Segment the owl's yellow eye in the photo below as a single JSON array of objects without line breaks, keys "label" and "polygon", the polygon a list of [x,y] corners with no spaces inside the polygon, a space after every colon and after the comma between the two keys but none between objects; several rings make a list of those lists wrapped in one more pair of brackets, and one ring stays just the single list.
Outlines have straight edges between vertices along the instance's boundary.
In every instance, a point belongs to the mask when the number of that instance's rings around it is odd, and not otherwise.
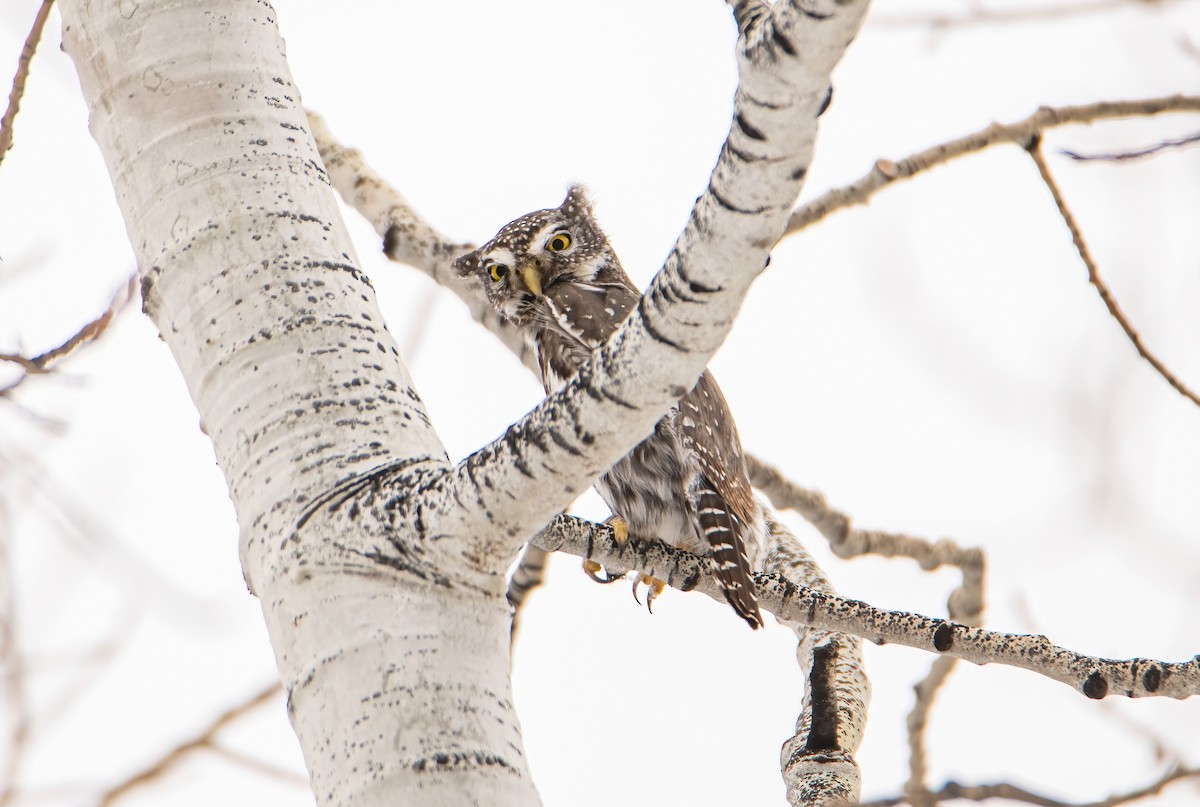
[{"label": "owl's yellow eye", "polygon": [[560,232],[552,236],[545,246],[548,250],[557,252],[566,250],[571,246],[572,240],[569,234],[565,232]]},{"label": "owl's yellow eye", "polygon": [[508,267],[502,264],[492,264],[489,268],[489,274],[493,282],[499,282],[508,274]]}]

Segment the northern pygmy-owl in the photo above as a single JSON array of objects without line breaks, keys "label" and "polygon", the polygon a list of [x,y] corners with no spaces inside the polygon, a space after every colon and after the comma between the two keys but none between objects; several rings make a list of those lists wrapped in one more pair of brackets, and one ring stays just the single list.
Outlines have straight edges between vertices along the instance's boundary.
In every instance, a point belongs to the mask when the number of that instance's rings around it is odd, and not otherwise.
[{"label": "northern pygmy-owl", "polygon": [[[750,575],[751,559],[760,553],[765,532],[762,513],[752,494],[736,428],[720,389],[706,370],[692,390],[656,424],[655,431],[597,480],[596,489],[615,515],[613,525],[619,540],[630,534],[645,539],[657,539],[699,555],[711,555],[723,593],[736,612],[754,628],[763,625]],[[461,277],[477,276],[483,281],[488,299],[535,346],[547,394],[561,388],[624,321],[641,298],[594,218],[584,189],[574,185],[559,208],[536,211],[511,222],[481,248],[456,260],[455,269]],[[662,591],[663,582],[648,577],[634,581],[647,583],[649,600]],[[584,564],[593,579],[599,566]]]}]

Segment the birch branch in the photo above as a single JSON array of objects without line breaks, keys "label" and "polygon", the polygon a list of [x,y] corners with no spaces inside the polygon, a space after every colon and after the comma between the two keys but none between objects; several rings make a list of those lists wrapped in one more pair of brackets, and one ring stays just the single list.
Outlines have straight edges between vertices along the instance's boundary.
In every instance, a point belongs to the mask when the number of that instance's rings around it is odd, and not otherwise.
[{"label": "birch branch", "polygon": [[823,0],[801,10],[797,2],[778,3],[739,36],[739,81],[732,127],[706,190],[697,201],[687,225],[634,313],[564,388],[547,399],[497,441],[460,463],[444,484],[444,495],[458,506],[438,511],[457,520],[447,531],[470,533],[485,528],[504,540],[504,550],[515,549],[652,430],[659,417],[690,388],[728,332],[750,284],[768,260],[770,249],[778,239],[811,159],[817,120],[829,98],[829,74],[860,26],[867,3]]},{"label": "birch branch", "polygon": [[[803,10],[794,2],[780,3],[740,33],[738,49],[739,82],[731,130],[705,193],[698,200],[685,229],[633,315],[567,386],[543,402],[499,439],[460,463],[449,476],[425,483],[430,493],[440,494],[425,501],[422,520],[438,533],[487,534],[502,545],[487,553],[506,557],[651,430],[655,422],[694,382],[731,327],[742,299],[780,236],[811,159],[817,119],[829,98],[829,74],[860,26],[867,2],[823,0]],[[389,253],[437,264],[444,238],[429,235],[422,221],[375,202],[376,229],[388,220]]]},{"label": "birch branch", "polygon": [[[754,577],[761,607],[779,619],[806,624],[812,627],[860,636],[877,644],[898,644],[980,664],[997,663],[1030,671],[1065,684],[1095,700],[1108,696],[1186,698],[1200,693],[1200,657],[1179,663],[1140,658],[1116,660],[1084,655],[1052,644],[1045,636],[996,632],[908,612],[890,611],[795,584],[776,574],[761,574]],[[614,574],[640,571],[652,575],[683,591],[697,590],[720,600],[720,592],[709,572],[706,560],[661,544],[631,539],[621,546],[614,542],[610,528],[570,516],[559,516],[534,538],[536,544],[549,551],[562,551],[597,561]]]}]

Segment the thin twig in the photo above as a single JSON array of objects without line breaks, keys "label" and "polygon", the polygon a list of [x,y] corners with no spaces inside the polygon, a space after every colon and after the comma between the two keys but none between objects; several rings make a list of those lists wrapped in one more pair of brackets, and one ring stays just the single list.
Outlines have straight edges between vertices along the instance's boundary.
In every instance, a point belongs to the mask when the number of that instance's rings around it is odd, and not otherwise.
[{"label": "thin twig", "polygon": [[307,787],[311,784],[307,777],[295,771],[275,765],[229,748],[215,742],[211,742],[206,746],[207,750],[229,761],[265,776],[289,784]]},{"label": "thin twig", "polygon": [[1147,361],[1176,391],[1200,407],[1200,398],[1186,386],[1158,359],[1144,346],[1140,336],[1123,313],[1108,287],[1098,273],[1098,268],[1089,251],[1080,228],[1050,171],[1041,149],[1040,137],[1034,137],[1025,147],[1035,163],[1041,176],[1051,193],[1058,209],[1071,234],[1073,242],[1087,269],[1089,281],[1096,289],[1111,315],[1119,324],[1142,358]]},{"label": "thin twig", "polygon": [[137,286],[137,274],[131,275],[125,286],[116,292],[107,308],[98,316],[87,323],[63,343],[36,356],[28,357],[13,353],[0,353],[0,360],[18,365],[25,372],[15,380],[0,389],[0,397],[7,395],[31,375],[43,374],[51,372],[55,363],[82,346],[98,340],[105,332],[117,314],[134,297]]},{"label": "thin twig", "polygon": [[784,237],[808,227],[835,211],[865,203],[879,190],[896,182],[968,154],[980,151],[997,144],[1010,143],[1023,146],[1048,129],[1065,125],[1090,123],[1101,120],[1185,112],[1200,112],[1200,96],[1173,95],[1164,97],[1060,107],[1042,107],[1025,119],[1009,124],[996,123],[969,135],[937,145],[896,161],[880,158],[867,174],[849,185],[833,189],[797,208],[791,215]]},{"label": "thin twig", "polygon": [[[1160,793],[1164,788],[1176,782],[1200,777],[1200,768],[1173,767],[1155,781],[1141,788],[1113,795],[1105,799],[1084,803],[1063,801],[1032,792],[1012,784],[1004,783],[971,786],[948,782],[938,790],[927,794],[935,804],[956,799],[979,802],[991,799],[1002,799],[1036,805],[1040,807],[1116,807]],[[892,807],[912,803],[905,795],[861,802],[860,807]]]},{"label": "thin twig", "polygon": [[1200,142],[1200,132],[1188,136],[1171,140],[1167,140],[1147,147],[1130,151],[1092,154],[1084,154],[1066,149],[1059,149],[1061,154],[1073,160],[1080,161],[1102,161],[1117,162],[1138,160],[1168,150],[1186,146]]},{"label": "thin twig", "polygon": [[[132,627],[135,621],[134,610],[126,605],[126,611],[114,633],[117,638],[92,647],[72,662],[55,665],[59,671],[68,673],[70,677],[53,695],[53,699],[42,704],[39,709],[38,719],[31,736],[35,741],[46,733],[53,730],[60,719],[71,711],[73,705],[104,678],[96,672],[95,667],[108,664],[125,648],[129,637],[133,635]],[[32,668],[32,664],[26,662],[28,669]]]},{"label": "thin twig", "polygon": [[1200,62],[1200,47],[1186,35],[1181,35],[1179,41],[1180,48],[1184,53],[1195,61]]},{"label": "thin twig", "polygon": [[31,60],[42,34],[53,0],[43,0],[21,53],[5,113],[0,120],[0,162],[13,144],[13,124],[19,108],[30,66]]},{"label": "thin twig", "polygon": [[1066,4],[1016,8],[987,8],[977,6],[963,13],[888,15],[880,15],[870,21],[872,25],[880,27],[901,27],[928,26],[939,30],[973,25],[992,24],[1006,24],[1066,19],[1089,14],[1110,12],[1124,7],[1138,6],[1145,7],[1161,7],[1167,5],[1168,0],[1093,0],[1085,3],[1075,2]]},{"label": "thin twig", "polygon": [[930,713],[937,693],[946,682],[958,659],[943,656],[934,660],[927,675],[914,686],[915,702],[905,719],[909,752],[909,776],[904,788],[906,794],[917,804],[924,805],[931,801],[925,783],[928,772],[928,758],[925,742]]},{"label": "thin twig", "polygon": [[1098,704],[1103,714],[1115,723],[1123,736],[1135,737],[1144,741],[1156,762],[1177,765],[1182,764],[1185,755],[1170,744],[1160,735],[1155,727],[1141,723],[1118,706],[1118,702],[1105,700]]},{"label": "thin twig", "polygon": [[3,580],[0,590],[0,654],[0,666],[4,670],[3,682],[6,692],[8,743],[3,765],[0,769],[0,805],[8,805],[16,794],[16,782],[21,763],[28,749],[31,724],[26,687],[27,670],[19,647],[15,569],[11,558],[12,535],[7,502],[0,501],[0,576]]},{"label": "thin twig", "polygon": [[213,747],[213,740],[219,731],[257,707],[271,700],[281,692],[281,683],[274,682],[250,698],[218,715],[214,720],[193,738],[176,746],[139,772],[127,778],[101,795],[98,807],[107,807],[132,790],[154,780],[167,772],[190,753],[199,749]]}]

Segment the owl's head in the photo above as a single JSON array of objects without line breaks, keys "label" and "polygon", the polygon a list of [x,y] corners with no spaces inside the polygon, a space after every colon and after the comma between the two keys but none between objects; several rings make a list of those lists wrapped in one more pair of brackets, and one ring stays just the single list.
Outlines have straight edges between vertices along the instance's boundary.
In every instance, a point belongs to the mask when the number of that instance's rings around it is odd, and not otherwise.
[{"label": "owl's head", "polygon": [[615,254],[593,217],[591,206],[583,187],[576,185],[570,188],[560,207],[532,212],[508,224],[491,240],[475,251],[455,260],[454,269],[460,277],[478,276],[484,284],[489,301],[500,313],[519,327],[534,327],[550,318],[544,298],[560,283],[598,283],[615,282],[617,276],[623,276]]}]

